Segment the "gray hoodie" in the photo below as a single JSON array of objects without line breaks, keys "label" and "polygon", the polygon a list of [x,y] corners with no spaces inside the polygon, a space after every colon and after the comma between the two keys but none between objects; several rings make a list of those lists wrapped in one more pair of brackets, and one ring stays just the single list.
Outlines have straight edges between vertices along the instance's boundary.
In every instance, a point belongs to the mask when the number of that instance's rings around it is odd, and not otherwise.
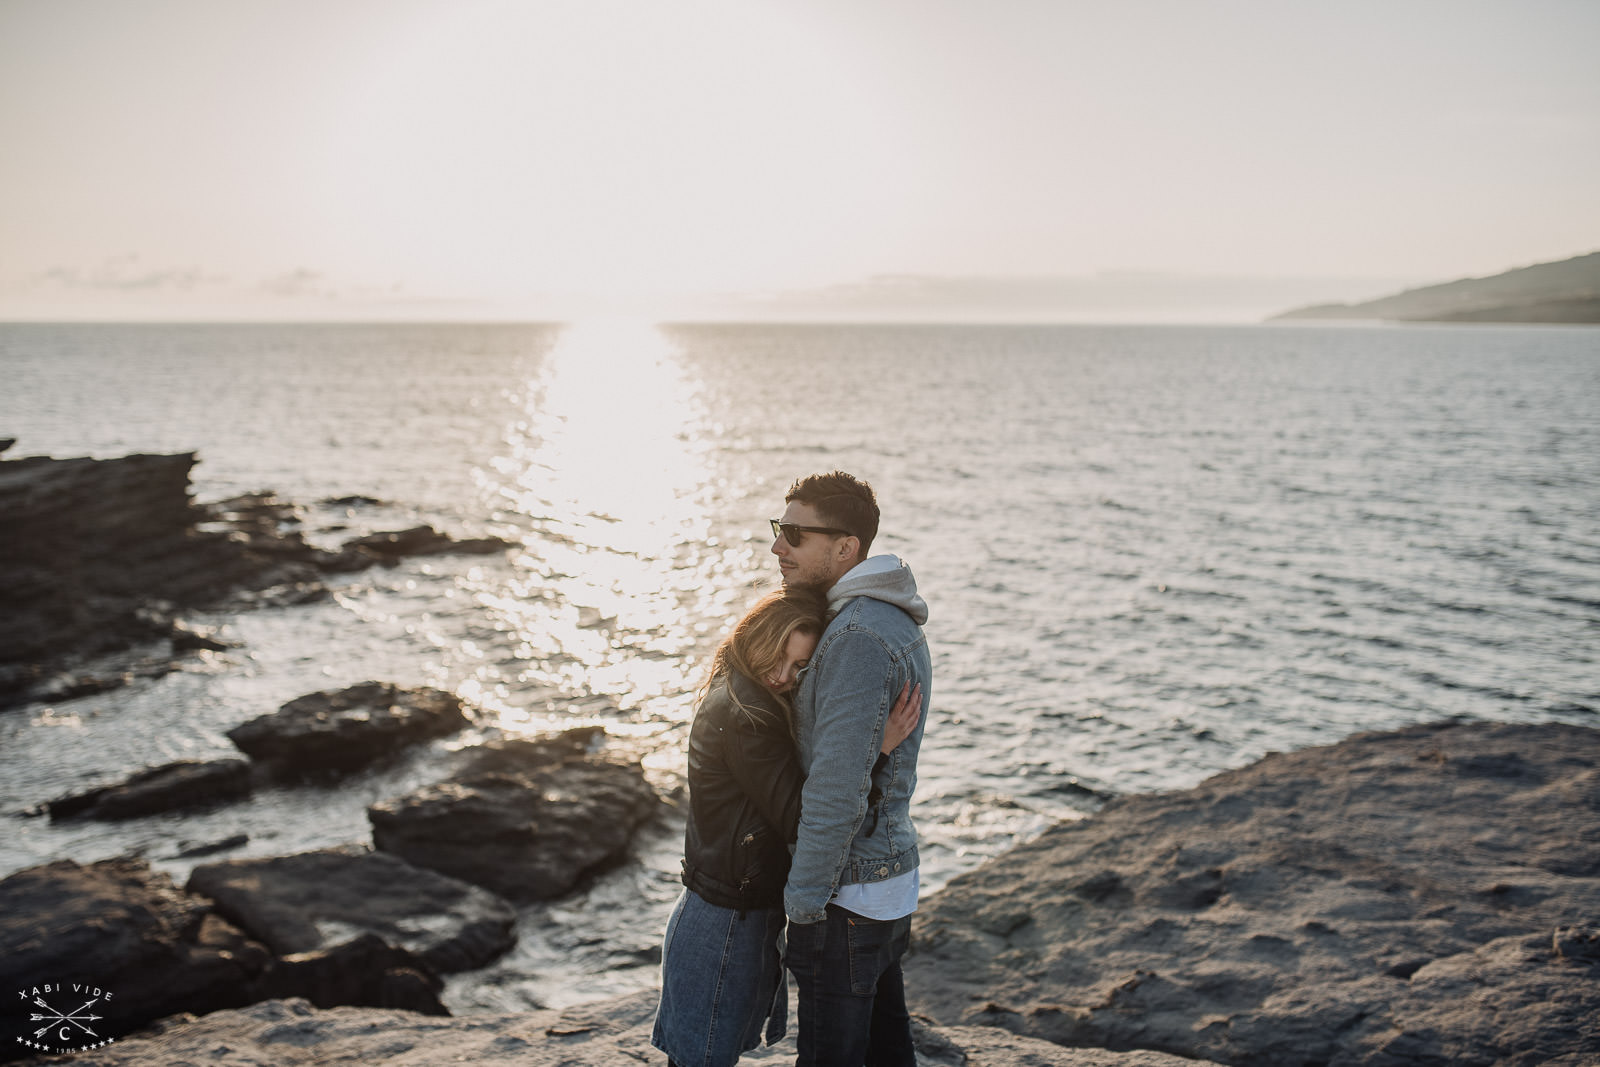
[{"label": "gray hoodie", "polygon": [[926,625],[928,617],[928,606],[917,590],[915,579],[908,565],[897,556],[885,554],[871,557],[847,572],[827,593],[829,616],[835,615],[847,600],[860,596],[870,597],[898,607],[918,626]]}]

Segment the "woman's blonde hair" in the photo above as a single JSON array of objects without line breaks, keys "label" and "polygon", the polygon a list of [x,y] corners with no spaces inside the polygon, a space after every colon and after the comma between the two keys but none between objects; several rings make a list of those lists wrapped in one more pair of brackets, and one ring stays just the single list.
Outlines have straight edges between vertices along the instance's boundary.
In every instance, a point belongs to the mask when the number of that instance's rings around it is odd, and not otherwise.
[{"label": "woman's blonde hair", "polygon": [[[732,670],[742,674],[764,687],[766,677],[782,666],[790,637],[796,632],[819,637],[825,628],[827,604],[822,594],[811,590],[786,589],[771,592],[761,597],[739,621],[715,651],[707,678],[699,689],[698,698],[702,699],[715,681]],[[742,709],[753,715],[759,713],[740,702],[730,685],[729,694]],[[787,715],[790,703],[785,695],[774,694]]]}]

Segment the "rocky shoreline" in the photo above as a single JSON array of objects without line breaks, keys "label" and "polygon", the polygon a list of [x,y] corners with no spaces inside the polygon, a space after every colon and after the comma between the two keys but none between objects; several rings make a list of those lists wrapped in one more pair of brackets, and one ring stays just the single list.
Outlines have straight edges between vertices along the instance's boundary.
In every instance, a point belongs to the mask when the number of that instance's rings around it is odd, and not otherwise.
[{"label": "rocky shoreline", "polygon": [[[626,859],[633,835],[663,804],[637,763],[605,753],[599,728],[579,728],[536,740],[488,740],[455,752],[456,770],[434,784],[370,806],[373,841],[294,855],[202,863],[181,888],[142,858],[127,856],[84,865],[66,859],[26,869],[0,880],[0,986],[40,1002],[75,983],[114,991],[117,1028],[126,1032],[182,1011],[202,1014],[293,996],[325,1009],[345,1005],[401,1008],[432,1015],[449,1014],[440,1000],[444,974],[482,968],[516,943],[517,904],[562,896],[581,887],[594,874]],[[256,765],[241,759],[170,765],[48,805],[52,818],[127,818],[243,799],[243,791],[211,789],[196,772],[234,764],[292,787],[295,753],[312,748],[321,754],[302,775],[343,774],[469,721],[457,697],[367,682],[339,692],[309,694],[237,729]],[[46,1014],[0,1016],[0,1062],[42,1048],[38,1023]]]},{"label": "rocky shoreline", "polygon": [[[1600,730],[1565,725],[1446,722],[1350,738],[1332,746],[1274,755],[1185,791],[1117,799],[1093,816],[1057,826],[927,897],[917,916],[906,970],[923,1063],[1094,1065],[1339,1064],[1575,1065],[1600,1063]],[[436,971],[421,955],[368,929],[343,946],[269,935],[213,885],[218,907],[189,920],[192,961],[213,968],[257,961],[244,991],[256,1004],[204,1002],[74,1060],[98,1066],[206,1062],[226,1065],[469,1062],[540,1064],[660,1062],[647,1045],[652,997],[642,994],[565,1011],[450,1019],[419,1015]],[[45,911],[30,917],[9,897],[0,957],[40,975],[58,973],[101,947],[66,917],[106,934],[103,894],[66,909],[59,889]],[[311,974],[329,988],[335,972],[355,991],[333,1008]],[[131,982],[150,978],[150,958],[130,957],[117,972]],[[14,938],[43,924],[60,942],[35,937],[31,956]],[[793,1045],[783,1044],[751,1055],[750,1062],[783,1062]],[[282,905],[250,875],[260,912]],[[295,919],[285,929],[315,930],[331,916]],[[326,958],[353,954],[358,944],[366,971]],[[452,910],[435,899],[429,906],[442,922]],[[316,971],[292,968],[321,951]],[[7,986],[31,980],[12,965]],[[243,867],[221,868],[240,883]],[[201,868],[190,888],[206,888]]]},{"label": "rocky shoreline", "polygon": [[[1061,824],[928,896],[918,914],[906,968],[922,1063],[1170,1067],[1180,1064],[1600,1064],[1600,730],[1567,725],[1441,722],[1271,757],[1179,792],[1113,799],[1091,818]],[[648,1045],[651,993],[566,1010],[448,1018],[441,975],[482,969],[514,943],[518,905],[563,897],[633,855],[636,834],[671,803],[651,786],[636,758],[609,750],[603,728],[584,728],[530,741],[487,738],[448,754],[438,779],[367,807],[372,839],[295,855],[201,863],[182,887],[140,858],[45,863],[0,879],[0,1062],[70,1046],[80,1064],[562,1063],[660,1063]],[[181,613],[205,605],[290,603],[328,595],[323,578],[434,551],[489,552],[509,547],[493,539],[458,541],[425,527],[359,537],[332,551],[307,543],[294,507],[263,493],[198,508],[188,497],[192,456],[0,460],[0,590],[0,706],[101,690],[217,643],[183,624]],[[245,801],[256,787],[344,777],[474,724],[477,714],[450,693],[371,682],[303,696],[227,732],[242,758],[163,764],[42,806],[51,819],[130,819]],[[93,990],[95,1034],[39,1025],[85,1001]],[[792,1041],[748,1056],[757,1063],[792,1059]],[[246,841],[236,836],[190,853],[224,853]]]},{"label": "rocky shoreline", "polygon": [[[300,603],[327,597],[326,577],[395,564],[406,557],[447,553],[486,554],[515,547],[501,538],[455,538],[426,526],[372,533],[346,540],[336,551],[317,547],[306,540],[302,509],[266,491],[199,505],[191,498],[190,475],[195,453],[134,455],[109,459],[40,457],[0,458],[0,580],[4,611],[0,611],[0,710],[36,701],[60,701],[116,688],[140,677],[157,677],[172,670],[185,655],[223,645],[185,625],[182,615],[195,610]],[[364,498],[348,498],[351,505],[378,503]],[[0,454],[16,442],[0,438]]]}]

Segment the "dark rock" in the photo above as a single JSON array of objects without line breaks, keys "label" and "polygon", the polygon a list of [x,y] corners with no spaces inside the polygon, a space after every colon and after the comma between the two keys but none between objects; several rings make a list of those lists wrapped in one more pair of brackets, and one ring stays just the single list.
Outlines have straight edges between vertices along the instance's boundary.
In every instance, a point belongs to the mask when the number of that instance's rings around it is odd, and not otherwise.
[{"label": "dark rock", "polygon": [[[83,866],[67,860],[25,870],[0,881],[0,985],[9,995],[44,998],[48,1009],[71,1013],[93,995],[98,1038],[117,1038],[164,1017],[186,1014],[192,1017],[277,997],[304,997],[321,1006],[348,1004],[393,1007],[442,1015],[439,978],[420,958],[369,933],[316,951],[278,958],[217,914],[204,899],[186,894],[140,859],[120,858]],[[16,1008],[0,1014],[0,1062],[24,1055],[38,1023]]]},{"label": "dark rock", "polygon": [[210,528],[226,532],[233,541],[246,545],[270,557],[295,559],[309,563],[315,559],[316,550],[307,544],[299,527],[303,526],[303,518],[297,506],[280,499],[271,491],[262,491],[211,502],[203,506],[204,520]]},{"label": "dark rock", "polygon": [[201,651],[224,651],[231,647],[228,643],[217,638],[214,630],[202,629],[180,622],[173,622],[170,631],[170,640],[174,652]]},{"label": "dark rock", "polygon": [[517,903],[559,897],[623,857],[636,829],[656,811],[660,800],[637,765],[596,755],[566,753],[554,759],[555,752],[579,744],[579,738],[567,735],[545,745],[514,742],[490,743],[469,757],[468,767],[450,780],[368,808],[376,846],[410,862],[485,887]]},{"label": "dark rock", "polygon": [[[324,575],[348,573],[416,554],[497,552],[516,545],[498,538],[454,539],[426,526],[362,538],[333,553],[306,541],[300,509],[268,492],[252,493],[198,507],[191,499],[189,477],[195,454],[170,455],[136,455],[109,459],[30,457],[0,460],[0,613],[0,708],[42,699],[70,699],[127,683],[129,671],[94,667],[97,658],[170,636],[175,653],[225,647],[207,635],[193,635],[151,625],[148,608],[158,602],[166,615],[193,608],[237,609],[292,606],[327,598]],[[83,676],[80,682],[40,690],[46,679],[60,675]]]},{"label": "dark rock", "polygon": [[[152,871],[142,860],[115,859],[84,866],[65,860],[18,872],[0,882],[0,987],[10,995],[45,984],[68,983],[60,998],[46,998],[56,1007],[70,1012],[71,983],[90,983],[112,995],[103,1001],[106,1027],[113,1036],[177,1011],[202,1013],[250,1003],[250,988],[265,973],[271,958],[269,952],[211,913],[205,903],[180,893],[165,875]],[[27,1050],[13,1039],[32,1029],[25,1015],[13,1010],[0,1014],[0,1059]]]},{"label": "dark rock", "polygon": [[141,771],[120,783],[48,802],[46,806],[52,819],[80,817],[107,820],[127,819],[168,811],[204,807],[234,801],[250,794],[252,787],[252,769],[247,761],[240,759],[223,759],[212,761],[179,761]]},{"label": "dark rock", "polygon": [[1103,790],[1096,789],[1085,784],[1075,777],[1069,777],[1044,787],[1041,791],[1074,797],[1100,801],[1111,799],[1112,794]]},{"label": "dark rock", "polygon": [[331,597],[330,591],[317,579],[310,579],[280,571],[273,576],[282,580],[258,589],[241,590],[231,594],[223,606],[230,610],[247,610],[261,608],[283,608],[325,601]]},{"label": "dark rock", "polygon": [[388,944],[375,934],[367,933],[312,951],[288,955],[278,960],[254,990],[257,1000],[276,1000],[288,997],[302,997],[318,1008],[349,1006],[397,1009],[426,1015],[445,1016],[451,1014],[438,998],[444,983],[412,953]]},{"label": "dark rock", "polygon": [[[313,552],[303,560],[263,531],[260,516],[240,514],[236,524],[192,504],[188,476],[196,458],[194,453],[170,455],[136,455],[110,459],[29,457],[0,460],[0,632],[0,707],[41,698],[34,688],[55,674],[88,674],[122,683],[124,673],[89,669],[92,659],[171,635],[151,620],[150,605],[160,603],[164,613],[216,603],[237,589],[256,589],[318,579]],[[42,695],[52,700],[105,689],[106,683],[94,680]]]},{"label": "dark rock", "polygon": [[250,839],[249,834],[239,833],[214,842],[195,844],[183,843],[173,858],[198,858],[236,849],[248,843]]},{"label": "dark rock", "polygon": [[454,778],[467,781],[499,777],[522,778],[535,769],[560,765],[568,760],[596,753],[603,745],[607,733],[602,725],[570,729],[554,735],[534,739],[511,738],[497,739],[471,748],[461,753],[462,764],[455,773]]},{"label": "dark rock", "polygon": [[434,971],[448,973],[482,967],[514,945],[516,913],[509,904],[483,889],[429,870],[416,868],[393,855],[356,848],[340,848],[281,857],[229,861],[196,866],[185,888],[213,900],[218,912],[281,955],[318,951],[365,934],[377,934],[386,943],[407,949]]},{"label": "dark rock", "polygon": [[31,689],[30,698],[51,703],[63,702],[116,690],[133,683],[137,675],[131,670],[114,670],[111,663],[102,663],[96,672],[74,673],[65,672],[45,679]]},{"label": "dark rock", "polygon": [[1593,954],[1600,900],[1600,811],[1584,801],[1600,784],[1600,731],[1571,726],[1453,723],[1355,737],[1332,747],[1276,755],[1183,792],[1116,799],[1094,816],[1058,827],[952,882],[918,909],[905,978],[913,1008],[946,1025],[982,1022],[1071,1046],[1150,1048],[1227,1063],[1505,1064],[1600,1061],[1600,980]]},{"label": "dark rock", "polygon": [[432,551],[449,539],[430,526],[425,525],[401,531],[383,532],[374,533],[346,542],[346,547],[364,549],[383,559],[393,559]]},{"label": "dark rock", "polygon": [[514,547],[514,543],[498,538],[482,538],[457,540],[437,531],[431,526],[424,525],[400,531],[374,533],[346,542],[345,549],[369,553],[380,562],[391,565],[400,559],[409,556],[450,553],[465,554],[486,554]]},{"label": "dark rock", "polygon": [[324,573],[333,574],[352,573],[364,570],[380,562],[380,557],[374,553],[363,549],[346,545],[338,552],[325,555],[319,562],[319,567]]},{"label": "dark rock", "polygon": [[286,703],[276,713],[262,716],[229,730],[227,735],[245,754],[288,772],[351,771],[425,739],[447,735],[468,724],[459,697],[431,688],[404,689],[390,683],[366,682],[338,691],[311,693]]},{"label": "dark rock", "polygon": [[436,550],[441,553],[477,555],[484,555],[519,547],[516,542],[497,537],[490,536],[478,538],[452,539],[449,544]]}]

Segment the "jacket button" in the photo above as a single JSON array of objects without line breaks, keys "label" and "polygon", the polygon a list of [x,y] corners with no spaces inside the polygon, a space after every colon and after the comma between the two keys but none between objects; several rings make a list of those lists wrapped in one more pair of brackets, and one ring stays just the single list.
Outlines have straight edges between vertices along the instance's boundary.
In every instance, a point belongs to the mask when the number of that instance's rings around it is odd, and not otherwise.
[{"label": "jacket button", "polygon": [[889,873],[889,869],[886,867],[880,867],[876,873],[879,876],[885,876]]},{"label": "jacket button", "polygon": [[897,862],[893,867],[894,871],[898,873],[901,869],[901,865]]}]

